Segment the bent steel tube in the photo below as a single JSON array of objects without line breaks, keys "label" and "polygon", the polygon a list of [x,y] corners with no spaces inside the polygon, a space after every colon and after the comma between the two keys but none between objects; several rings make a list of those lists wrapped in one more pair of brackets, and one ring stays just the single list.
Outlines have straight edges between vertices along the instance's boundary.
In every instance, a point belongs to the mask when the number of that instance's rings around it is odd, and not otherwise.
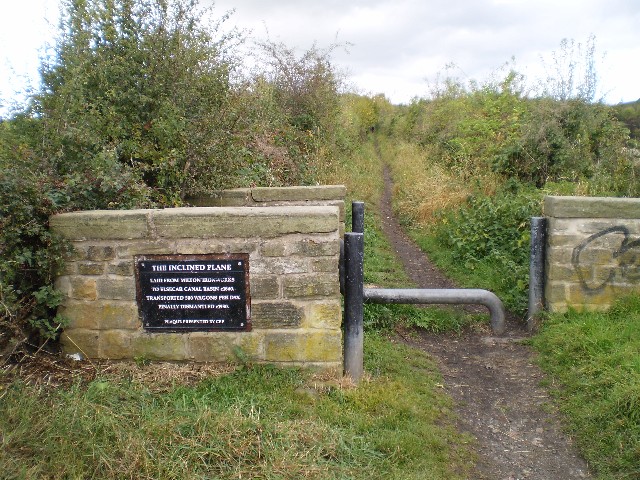
[{"label": "bent steel tube", "polygon": [[380,289],[364,288],[364,303],[398,303],[421,304],[478,304],[486,306],[489,310],[492,331],[499,335],[505,332],[505,311],[501,300],[492,292],[480,289]]}]

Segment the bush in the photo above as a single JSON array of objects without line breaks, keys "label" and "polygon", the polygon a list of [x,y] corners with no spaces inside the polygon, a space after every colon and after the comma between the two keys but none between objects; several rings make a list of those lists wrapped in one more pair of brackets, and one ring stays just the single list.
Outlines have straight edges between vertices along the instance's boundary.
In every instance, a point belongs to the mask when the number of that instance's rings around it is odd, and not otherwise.
[{"label": "bush", "polygon": [[504,188],[493,196],[479,195],[471,197],[464,206],[455,210],[442,213],[439,221],[433,228],[437,240],[443,248],[449,251],[451,264],[458,265],[458,270],[482,273],[476,277],[485,277],[483,288],[489,288],[499,295],[508,307],[519,313],[525,313],[527,305],[530,233],[530,217],[540,215],[540,194],[533,190],[522,187],[511,181],[510,188]]},{"label": "bush", "polygon": [[65,245],[51,235],[47,228],[48,217],[54,210],[54,203],[42,194],[42,190],[51,190],[45,179],[25,177],[24,172],[5,170],[0,177],[0,302],[2,309],[0,316],[0,354],[8,353],[20,345],[15,343],[11,344],[8,339],[23,341],[32,340],[31,332],[35,329],[45,338],[51,338],[56,336],[60,318],[55,317],[55,309],[60,303],[60,297],[51,287],[55,271],[61,264]]}]

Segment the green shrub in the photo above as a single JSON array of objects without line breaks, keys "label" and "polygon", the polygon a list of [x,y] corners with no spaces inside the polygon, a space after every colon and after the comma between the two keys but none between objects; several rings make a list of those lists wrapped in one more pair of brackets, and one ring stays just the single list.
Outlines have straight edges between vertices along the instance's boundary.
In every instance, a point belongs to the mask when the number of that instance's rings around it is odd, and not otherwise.
[{"label": "green shrub", "polygon": [[456,210],[442,213],[438,223],[432,228],[440,247],[448,252],[448,260],[461,277],[465,272],[481,279],[482,285],[476,286],[494,290],[510,308],[519,313],[525,313],[527,302],[530,235],[530,217],[540,215],[540,194],[533,190],[521,187],[516,183],[510,183],[515,192],[505,188],[492,197],[481,195],[471,197],[464,206]]},{"label": "green shrub", "polygon": [[54,336],[60,319],[53,318],[60,299],[50,286],[55,271],[61,264],[61,258],[65,248],[63,243],[52,236],[47,227],[48,217],[54,210],[53,202],[42,193],[48,189],[45,180],[25,177],[23,172],[4,170],[0,176],[0,300],[2,307],[0,314],[0,332],[4,341],[0,341],[0,352],[11,347],[7,342],[9,338],[28,340],[33,326],[46,338]]},{"label": "green shrub", "polygon": [[246,80],[236,74],[235,48],[242,38],[234,31],[223,36],[218,29],[228,16],[213,20],[210,8],[201,8],[196,0],[91,0],[83,1],[65,0],[54,54],[42,61],[42,89],[31,97],[23,112],[0,123],[0,294],[1,356],[11,342],[33,337],[33,344],[40,345],[36,332],[46,339],[56,334],[60,319],[54,316],[59,297],[51,286],[66,247],[48,231],[49,215],[67,210],[116,209],[182,205],[186,193],[206,193],[235,186],[314,184],[323,158],[331,158],[337,120],[338,78],[329,59],[330,50],[311,49],[298,58],[288,49],[278,46],[266,51],[272,61],[269,72]]}]

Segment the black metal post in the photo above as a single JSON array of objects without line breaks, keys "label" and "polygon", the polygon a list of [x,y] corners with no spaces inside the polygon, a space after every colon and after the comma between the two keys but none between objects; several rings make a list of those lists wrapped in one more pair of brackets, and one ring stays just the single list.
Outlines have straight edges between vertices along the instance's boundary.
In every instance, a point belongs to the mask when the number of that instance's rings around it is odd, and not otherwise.
[{"label": "black metal post", "polygon": [[529,295],[527,321],[527,327],[531,331],[536,329],[539,314],[544,308],[545,267],[546,235],[546,231],[547,221],[545,217],[531,217],[531,224],[530,264],[529,277]]},{"label": "black metal post", "polygon": [[358,201],[352,201],[352,232],[357,233],[364,233],[364,216],[365,206],[364,202]]},{"label": "black metal post", "polygon": [[344,321],[345,325],[344,340],[344,373],[352,379],[355,383],[359,382],[363,374],[363,345],[364,341],[363,326],[363,297],[364,293],[363,270],[364,246],[364,233],[352,233],[345,233],[344,246],[345,279],[344,294]]}]

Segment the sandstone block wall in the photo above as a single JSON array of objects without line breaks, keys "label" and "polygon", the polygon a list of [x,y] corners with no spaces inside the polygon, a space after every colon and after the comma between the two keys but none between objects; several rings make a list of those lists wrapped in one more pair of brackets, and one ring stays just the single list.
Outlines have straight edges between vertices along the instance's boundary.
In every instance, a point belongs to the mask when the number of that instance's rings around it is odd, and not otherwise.
[{"label": "sandstone block wall", "polygon": [[569,306],[579,309],[602,310],[608,308],[617,297],[640,291],[640,199],[548,196],[544,202],[544,215],[548,217],[545,297],[548,311],[565,311]]},{"label": "sandstone block wall", "polygon": [[[61,337],[66,352],[81,352],[90,357],[115,359],[136,358],[173,361],[231,361],[238,352],[252,361],[310,365],[342,369],[341,305],[338,272],[340,229],[340,210],[337,206],[226,207],[216,208],[179,208],[162,210],[90,211],[63,214],[50,217],[51,228],[71,241],[75,250],[55,284],[65,297],[59,312],[71,321]],[[245,253],[249,255],[249,272],[252,330],[248,332],[206,332],[170,333],[148,332],[143,329],[136,299],[134,258],[138,255],[221,254]]]},{"label": "sandstone block wall", "polygon": [[342,185],[323,185],[321,186],[266,187],[240,188],[220,191],[213,195],[200,195],[187,198],[187,202],[195,206],[204,207],[232,207],[251,206],[255,207],[276,206],[302,206],[323,205],[338,206],[341,225],[341,235],[344,235],[345,208],[344,199],[346,195],[346,187]]}]

